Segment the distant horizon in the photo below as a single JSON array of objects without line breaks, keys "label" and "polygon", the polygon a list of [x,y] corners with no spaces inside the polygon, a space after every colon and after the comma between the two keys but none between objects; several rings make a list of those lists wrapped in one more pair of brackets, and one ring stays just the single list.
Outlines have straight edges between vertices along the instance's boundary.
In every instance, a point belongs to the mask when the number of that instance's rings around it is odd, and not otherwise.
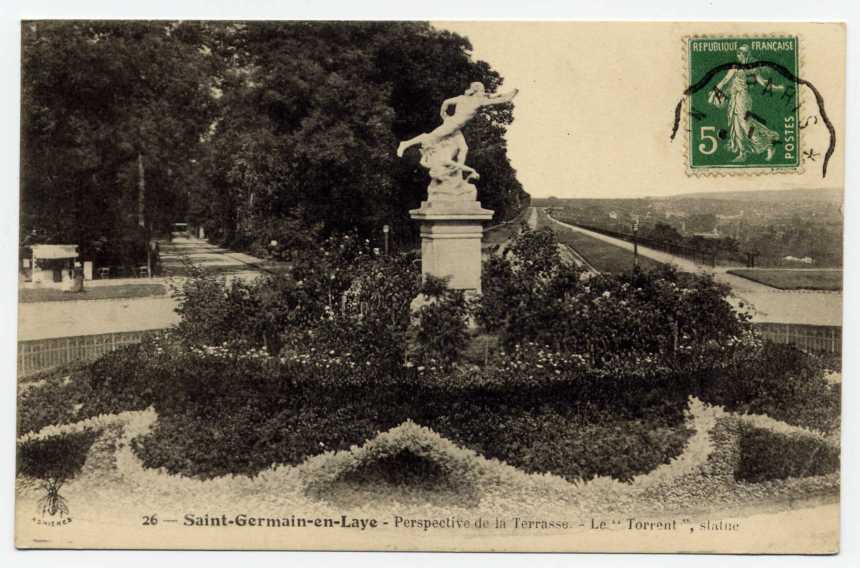
[{"label": "distant horizon", "polygon": [[808,188],[762,189],[733,190],[725,191],[721,190],[707,191],[693,191],[668,195],[647,195],[617,196],[613,197],[580,195],[567,197],[563,197],[558,195],[541,195],[543,196],[530,195],[534,199],[553,199],[566,200],[589,199],[614,200],[649,199],[668,199],[699,196],[712,196],[716,198],[720,196],[730,196],[739,194],[774,193],[780,193],[803,192],[809,193],[818,192],[837,192],[844,195],[844,188],[830,187]]}]

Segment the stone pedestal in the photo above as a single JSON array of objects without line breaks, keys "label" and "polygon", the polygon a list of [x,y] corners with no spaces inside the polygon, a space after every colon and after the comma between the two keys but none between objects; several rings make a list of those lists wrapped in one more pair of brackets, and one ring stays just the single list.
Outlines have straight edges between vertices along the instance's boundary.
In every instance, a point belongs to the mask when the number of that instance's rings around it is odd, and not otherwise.
[{"label": "stone pedestal", "polygon": [[410,217],[420,223],[422,274],[429,274],[439,278],[450,278],[448,285],[452,289],[458,289],[476,293],[481,293],[481,272],[482,264],[481,245],[483,232],[482,223],[492,218],[493,211],[482,208],[478,201],[422,201],[421,208],[410,211]]}]

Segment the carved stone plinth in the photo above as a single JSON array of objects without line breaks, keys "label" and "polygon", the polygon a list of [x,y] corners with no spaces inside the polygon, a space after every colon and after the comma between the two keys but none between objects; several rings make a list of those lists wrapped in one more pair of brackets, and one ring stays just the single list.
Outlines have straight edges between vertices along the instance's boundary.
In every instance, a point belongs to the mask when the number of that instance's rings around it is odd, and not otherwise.
[{"label": "carved stone plinth", "polygon": [[481,245],[483,232],[482,223],[492,218],[493,211],[482,208],[477,201],[465,201],[461,200],[448,202],[435,200],[422,202],[421,207],[410,211],[410,217],[420,223],[422,275],[428,274],[440,278],[450,278],[448,286],[452,289],[457,289],[481,293],[481,268],[482,264]]}]

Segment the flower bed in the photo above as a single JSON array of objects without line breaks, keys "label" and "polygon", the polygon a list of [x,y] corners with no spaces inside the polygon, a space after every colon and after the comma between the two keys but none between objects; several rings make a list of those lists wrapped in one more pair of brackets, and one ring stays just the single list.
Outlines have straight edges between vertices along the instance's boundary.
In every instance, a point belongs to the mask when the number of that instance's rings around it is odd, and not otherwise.
[{"label": "flower bed", "polygon": [[[833,494],[838,487],[838,447],[839,391],[824,380],[820,364],[796,350],[762,343],[724,301],[725,290],[707,279],[666,271],[580,280],[578,270],[560,267],[551,231],[524,237],[512,249],[515,262],[492,260],[480,308],[436,285],[437,298],[410,319],[409,304],[419,287],[409,258],[370,259],[349,240],[318,265],[299,263],[292,277],[230,287],[209,279],[186,288],[182,305],[183,324],[174,332],[110,354],[81,369],[44,378],[19,392],[19,430],[23,451],[44,439],[53,452],[70,453],[67,490],[109,498],[194,504],[205,498],[229,511],[245,497],[259,509],[309,511],[369,507],[393,500],[407,508],[438,507],[438,511],[585,512],[686,509],[697,504],[737,504],[790,496]],[[465,320],[468,313],[496,339],[493,353],[464,361]],[[408,338],[433,336],[424,349],[404,348]],[[800,464],[782,458],[793,453],[805,456]],[[45,426],[68,423],[57,436]]]},{"label": "flower bed", "polygon": [[[345,450],[410,419],[461,446],[531,472],[549,472],[574,482],[607,475],[626,482],[678,457],[692,431],[682,422],[687,393],[703,391],[710,399],[727,400],[741,411],[765,407],[782,416],[811,417],[810,425],[830,423],[833,414],[838,425],[838,392],[810,370],[792,374],[771,361],[786,361],[781,348],[745,373],[745,367],[697,376],[673,374],[669,369],[646,365],[615,366],[594,371],[579,357],[532,345],[503,356],[500,364],[483,367],[458,366],[452,371],[420,367],[402,369],[400,375],[379,378],[373,371],[363,375],[360,362],[350,353],[322,352],[296,353],[273,357],[264,350],[237,349],[233,346],[179,347],[158,340],[110,356],[72,375],[50,377],[19,393],[19,431],[37,430],[46,424],[72,422],[100,413],[136,410],[153,404],[161,417],[152,434],[137,441],[135,447],[149,467],[166,467],[170,472],[202,477],[258,473],[273,463],[296,464],[325,451]],[[784,378],[780,381],[766,373],[771,367]],[[785,388],[787,381],[804,388]]]},{"label": "flower bed", "polygon": [[[609,513],[652,514],[757,504],[791,498],[839,494],[839,470],[750,484],[736,478],[738,464],[744,459],[740,441],[747,427],[783,435],[800,436],[832,452],[835,448],[820,434],[759,416],[735,415],[691,398],[685,426],[695,432],[677,458],[626,483],[603,476],[584,483],[573,483],[546,473],[531,474],[457,446],[430,430],[408,422],[342,452],[326,452],[295,466],[273,464],[255,476],[221,476],[204,480],[169,474],[163,469],[146,468],[132,449],[131,441],[147,434],[158,420],[151,410],[105,416],[21,437],[18,445],[83,432],[98,432],[80,472],[63,490],[66,499],[77,508],[95,501],[94,510],[142,507],[181,512],[195,510],[201,502],[229,514],[240,502],[242,511],[253,510],[261,515],[286,511],[334,514],[363,511],[376,513],[517,514],[562,512],[566,515]],[[422,465],[392,480],[385,471],[407,462]],[[42,493],[23,483],[18,494],[36,501]]]}]

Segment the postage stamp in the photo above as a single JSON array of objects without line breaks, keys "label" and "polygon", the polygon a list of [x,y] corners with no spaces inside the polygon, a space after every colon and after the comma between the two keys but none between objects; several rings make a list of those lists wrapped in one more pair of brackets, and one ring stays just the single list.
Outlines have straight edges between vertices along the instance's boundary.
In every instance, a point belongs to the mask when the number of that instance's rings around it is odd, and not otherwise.
[{"label": "postage stamp", "polygon": [[751,36],[746,37],[689,37],[686,43],[689,79],[688,122],[689,127],[688,168],[694,174],[718,171],[725,173],[751,173],[755,171],[796,171],[801,164],[799,141],[799,84],[798,36]]}]

